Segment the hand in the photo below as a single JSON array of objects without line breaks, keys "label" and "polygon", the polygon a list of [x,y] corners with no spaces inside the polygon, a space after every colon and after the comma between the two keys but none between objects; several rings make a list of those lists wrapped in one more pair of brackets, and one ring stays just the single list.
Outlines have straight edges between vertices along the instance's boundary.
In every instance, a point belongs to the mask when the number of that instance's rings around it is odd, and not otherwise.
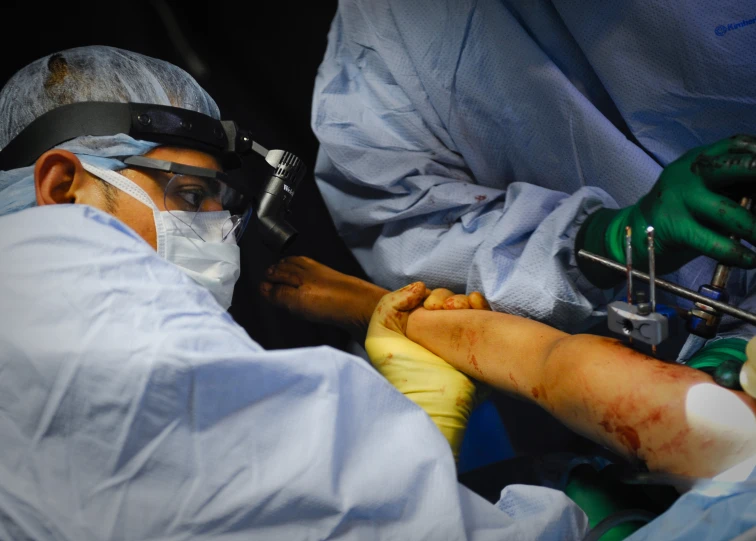
[{"label": "hand", "polygon": [[491,310],[491,307],[483,295],[478,292],[472,292],[469,296],[465,295],[455,294],[450,290],[443,288],[433,289],[423,303],[423,307],[428,310],[445,310],[468,309]]},{"label": "hand", "polygon": [[746,360],[746,340],[739,338],[724,338],[710,342],[688,360],[685,365],[710,374],[714,379],[716,383],[724,387],[735,390],[741,390],[739,379],[741,368]]},{"label": "hand", "polygon": [[365,343],[365,348],[374,367],[393,385],[428,414],[449,443],[456,460],[460,448],[469,416],[474,408],[476,387],[472,380],[426,349],[406,338],[406,328],[410,312],[419,306],[428,293],[422,282],[417,282],[384,296],[378,304],[371,319]]},{"label": "hand", "polygon": [[[731,238],[730,234],[756,244],[756,217],[739,205],[740,197],[756,195],[756,138],[741,135],[691,150],[665,168],[651,191],[640,199],[638,203],[620,210],[602,209],[589,217],[581,229],[575,246],[605,256],[625,264],[625,228],[632,227],[632,249],[633,265],[641,270],[648,270],[646,229],[650,224],[655,230],[655,250],[657,274],[666,274],[680,268],[699,255],[705,255],[727,265],[748,268],[756,268],[756,254]],[[599,287],[610,287],[622,281],[622,276],[578,259],[580,268],[588,279]]]},{"label": "hand", "polygon": [[739,377],[740,384],[744,391],[752,397],[756,398],[756,336],[747,343],[746,350],[747,359],[743,365],[740,372]]}]

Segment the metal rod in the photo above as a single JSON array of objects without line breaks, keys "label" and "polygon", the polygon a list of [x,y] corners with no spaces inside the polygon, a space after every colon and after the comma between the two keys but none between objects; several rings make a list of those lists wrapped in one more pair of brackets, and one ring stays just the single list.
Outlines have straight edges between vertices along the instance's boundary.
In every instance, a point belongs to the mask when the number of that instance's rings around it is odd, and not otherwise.
[{"label": "metal rod", "polygon": [[656,293],[655,289],[656,285],[655,274],[655,261],[654,238],[654,230],[653,226],[648,226],[646,230],[647,235],[648,249],[649,280],[649,289],[650,305],[652,313],[656,311]]},{"label": "metal rod", "polygon": [[[723,313],[728,314],[756,325],[756,314],[737,308],[725,303],[711,299],[684,287],[661,279],[656,278],[654,282],[656,286],[663,290],[668,291],[680,297],[696,302],[700,302],[717,310]],[[589,260],[620,272],[626,272],[626,268],[619,263],[603,257],[581,249],[577,252],[579,256]],[[631,272],[634,277],[645,282],[649,282],[649,275],[634,269]]]},{"label": "metal rod", "polygon": [[632,230],[630,226],[626,226],[625,249],[625,253],[627,276],[627,304],[632,305],[633,288],[632,279]]}]

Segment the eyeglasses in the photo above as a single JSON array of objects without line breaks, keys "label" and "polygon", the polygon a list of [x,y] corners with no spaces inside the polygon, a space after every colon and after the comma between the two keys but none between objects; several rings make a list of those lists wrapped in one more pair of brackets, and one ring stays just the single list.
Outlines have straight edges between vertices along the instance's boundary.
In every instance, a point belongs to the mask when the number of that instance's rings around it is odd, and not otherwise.
[{"label": "eyeglasses", "polygon": [[[121,159],[125,164],[137,168],[151,170],[169,174],[163,176],[164,194],[164,204],[167,211],[191,228],[199,212],[227,211],[232,215],[223,225],[222,232],[223,242],[240,240],[252,214],[252,198],[239,188],[243,188],[241,181],[222,171],[140,156],[129,156]],[[203,240],[201,236],[195,231],[198,237]]]}]

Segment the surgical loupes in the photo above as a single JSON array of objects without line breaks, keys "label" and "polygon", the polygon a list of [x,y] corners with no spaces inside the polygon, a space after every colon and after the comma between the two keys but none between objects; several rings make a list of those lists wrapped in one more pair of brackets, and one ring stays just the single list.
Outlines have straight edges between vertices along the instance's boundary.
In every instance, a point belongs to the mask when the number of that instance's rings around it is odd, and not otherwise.
[{"label": "surgical loupes", "polygon": [[627,336],[632,341],[636,340],[651,346],[652,352],[656,353],[656,346],[668,338],[669,330],[668,317],[656,311],[656,294],[654,244],[654,229],[650,225],[646,231],[647,235],[649,267],[649,292],[650,302],[646,302],[645,292],[639,290],[635,295],[636,304],[633,304],[633,298],[631,242],[632,231],[626,227],[626,270],[628,277],[628,289],[627,302],[621,301],[612,302],[608,306],[607,321],[609,329],[613,332]]}]

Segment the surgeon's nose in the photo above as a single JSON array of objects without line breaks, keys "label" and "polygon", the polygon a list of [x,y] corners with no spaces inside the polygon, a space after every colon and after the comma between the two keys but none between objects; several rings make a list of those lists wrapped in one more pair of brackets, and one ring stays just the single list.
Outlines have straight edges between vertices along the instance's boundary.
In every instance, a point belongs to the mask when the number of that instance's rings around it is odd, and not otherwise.
[{"label": "surgeon's nose", "polygon": [[200,212],[224,211],[224,209],[220,201],[218,200],[206,198],[204,199],[200,208]]}]

